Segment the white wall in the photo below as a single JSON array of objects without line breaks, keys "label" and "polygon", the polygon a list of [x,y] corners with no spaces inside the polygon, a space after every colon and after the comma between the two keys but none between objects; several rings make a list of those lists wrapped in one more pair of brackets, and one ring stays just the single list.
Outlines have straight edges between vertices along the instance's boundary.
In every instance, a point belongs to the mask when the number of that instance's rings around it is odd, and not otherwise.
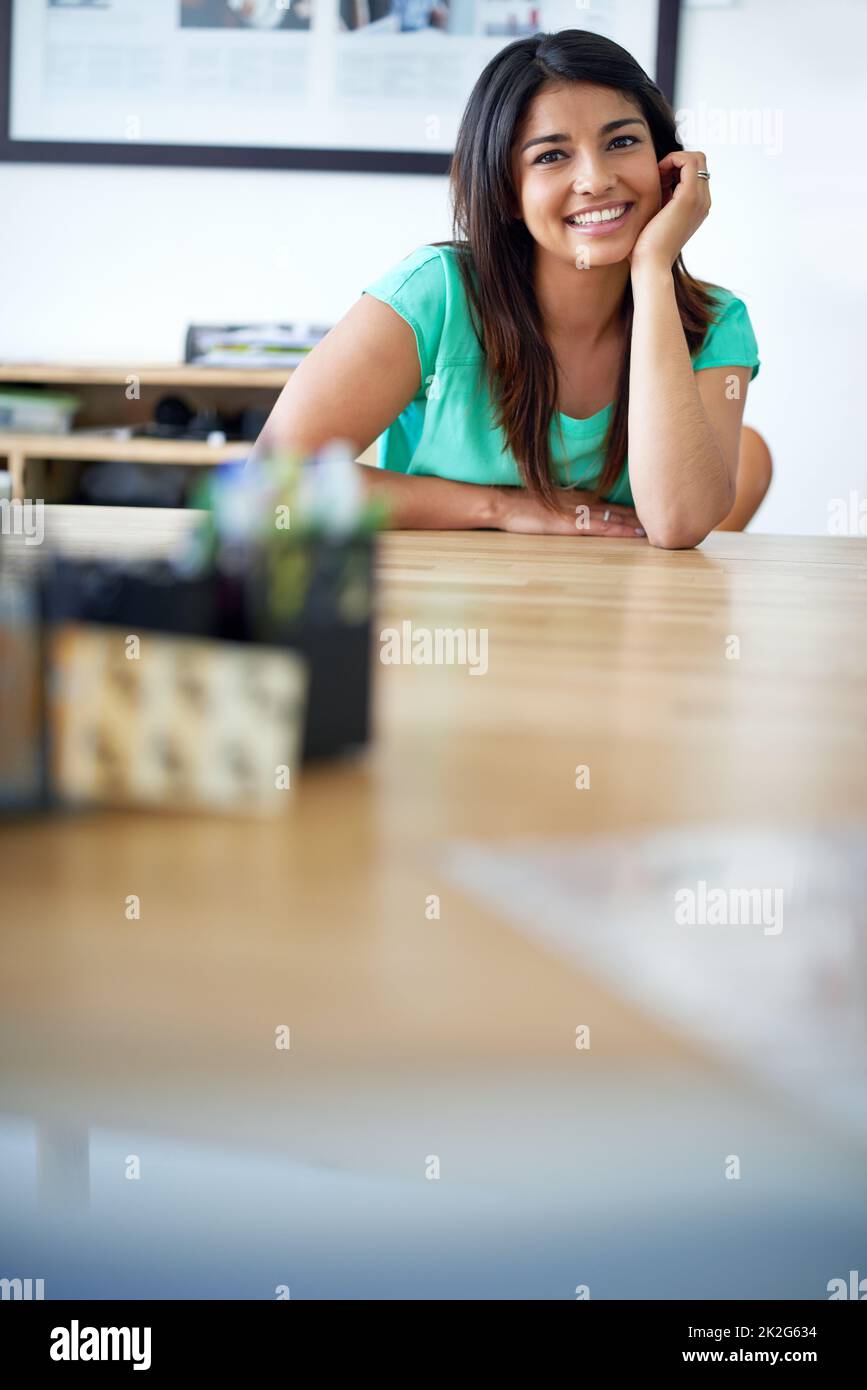
[{"label": "white wall", "polygon": [[[806,534],[826,532],[829,499],[856,489],[867,498],[867,433],[860,377],[867,357],[863,345],[867,283],[867,182],[864,177],[863,55],[867,47],[867,4],[854,0],[742,0],[730,7],[684,10],[677,108],[712,115],[748,109],[767,112],[771,148],[783,133],[781,150],[702,138],[712,175],[713,213],[687,248],[686,264],[693,273],[723,284],[746,299],[759,342],[762,370],[751,387],[745,418],[767,437],[776,464],[776,481],[753,529]],[[179,359],[187,323],[308,317],[336,322],[367,282],[418,244],[450,237],[446,177],[0,165],[0,359],[141,363]]]},{"label": "white wall", "polygon": [[705,149],[711,174],[712,212],[684,253],[688,269],[735,290],[747,303],[758,341],[762,367],[750,389],[744,419],[765,434],[775,462],[775,483],[751,530],[810,534],[826,533],[829,500],[855,489],[867,500],[867,431],[863,375],[867,360],[864,339],[867,304],[867,184],[863,152],[867,115],[863,72],[867,38],[867,2],[856,0],[743,0],[733,8],[684,10],[677,108],[763,109],[782,116],[782,150],[775,155],[760,147],[707,142],[696,147]]}]

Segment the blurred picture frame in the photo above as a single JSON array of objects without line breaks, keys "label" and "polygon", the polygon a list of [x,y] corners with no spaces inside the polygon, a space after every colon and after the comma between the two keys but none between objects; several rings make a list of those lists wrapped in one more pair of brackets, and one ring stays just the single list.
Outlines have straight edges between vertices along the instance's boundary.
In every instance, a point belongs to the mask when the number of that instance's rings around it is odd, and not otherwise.
[{"label": "blurred picture frame", "polygon": [[673,103],[681,0],[537,0],[537,4],[515,4],[510,0],[0,0],[0,162],[12,162],[447,174],[457,125],[473,82],[492,55],[512,40],[540,30],[573,27],[595,28],[627,47]]}]

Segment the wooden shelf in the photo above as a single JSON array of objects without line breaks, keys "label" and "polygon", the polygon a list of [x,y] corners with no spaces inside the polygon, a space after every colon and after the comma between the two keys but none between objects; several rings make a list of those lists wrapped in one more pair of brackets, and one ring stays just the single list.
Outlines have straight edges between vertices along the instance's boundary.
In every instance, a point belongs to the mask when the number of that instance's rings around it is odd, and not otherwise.
[{"label": "wooden shelf", "polygon": [[0,430],[0,467],[5,457],[11,480],[12,498],[23,499],[25,492],[25,468],[28,460],[51,461],[58,460],[128,462],[171,465],[212,466],[231,461],[245,459],[254,447],[250,441],[237,441],[218,446],[211,446],[206,443],[142,438],[117,439],[101,434],[84,431],[63,435],[50,435],[4,433]]},{"label": "wooden shelf", "polygon": [[[100,462],[209,466],[249,457],[254,443],[239,439],[214,448],[207,443],[140,436],[120,437],[104,432],[103,426],[127,431],[152,422],[161,395],[180,393],[192,412],[211,412],[227,420],[235,419],[246,410],[265,418],[295,368],[254,369],[197,367],[184,364],[112,364],[28,363],[0,361],[0,384],[47,387],[74,393],[79,402],[72,431],[64,434],[0,432],[0,469],[5,466],[11,476],[13,498],[24,499],[28,473],[45,481],[47,465],[69,461],[71,474],[75,463]],[[65,485],[58,469],[51,474],[55,500],[60,500]],[[126,389],[133,378],[138,389],[131,396]]]},{"label": "wooden shelf", "polygon": [[173,464],[210,465],[235,458],[245,458],[254,447],[250,441],[229,442],[220,446],[211,446],[204,442],[139,438],[117,439],[98,433],[83,431],[64,435],[51,435],[0,433],[0,457],[15,455],[28,459],[68,459],[94,461],[102,460]]},{"label": "wooden shelf", "polygon": [[16,363],[0,363],[0,383],[5,383],[67,386],[126,385],[130,377],[135,377],[141,386],[208,387],[242,387],[280,390],[292,373],[293,367],[270,368],[216,367],[211,368],[181,364],[149,365],[79,365]]}]

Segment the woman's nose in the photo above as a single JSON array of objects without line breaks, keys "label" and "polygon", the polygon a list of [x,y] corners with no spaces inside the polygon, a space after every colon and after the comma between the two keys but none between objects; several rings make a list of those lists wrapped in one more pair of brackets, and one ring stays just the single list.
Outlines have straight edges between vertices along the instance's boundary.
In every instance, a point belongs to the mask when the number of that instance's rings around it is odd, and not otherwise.
[{"label": "woman's nose", "polygon": [[612,188],[615,180],[611,170],[602,156],[594,155],[586,155],[577,159],[577,171],[573,180],[573,188],[576,193],[584,193],[594,196],[599,196]]}]

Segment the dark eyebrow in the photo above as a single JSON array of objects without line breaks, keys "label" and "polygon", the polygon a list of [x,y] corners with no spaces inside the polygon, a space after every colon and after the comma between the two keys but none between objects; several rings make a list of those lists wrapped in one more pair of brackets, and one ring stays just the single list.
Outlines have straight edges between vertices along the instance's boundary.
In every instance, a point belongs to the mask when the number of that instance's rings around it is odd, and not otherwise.
[{"label": "dark eyebrow", "polygon": [[[525,143],[522,147],[520,153],[524,152],[532,146],[540,144],[568,142],[571,138],[568,133],[556,133],[550,135],[535,137]],[[600,127],[598,134],[601,136],[631,124],[646,124],[639,118],[624,118],[609,122]]]}]

